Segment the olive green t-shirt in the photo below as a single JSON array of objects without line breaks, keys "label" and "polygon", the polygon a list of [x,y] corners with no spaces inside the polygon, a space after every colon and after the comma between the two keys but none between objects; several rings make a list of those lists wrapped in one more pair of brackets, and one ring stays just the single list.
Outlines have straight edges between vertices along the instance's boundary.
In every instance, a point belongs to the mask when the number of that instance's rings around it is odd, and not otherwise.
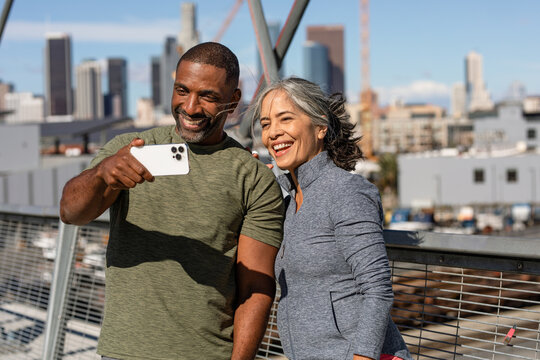
[{"label": "olive green t-shirt", "polygon": [[[185,175],[156,177],[154,182],[145,182],[128,191],[122,191],[110,210],[110,234],[106,258],[106,302],[98,349],[98,354],[121,359],[230,359],[232,348],[233,317],[235,302],[235,264],[238,236],[242,234],[278,248],[282,239],[283,208],[281,191],[272,172],[234,140],[228,136],[222,143],[211,146],[188,145],[189,174]],[[112,155],[136,137],[144,139],[146,144],[186,143],[175,131],[175,126],[157,128],[139,133],[131,133],[118,136],[105,145],[89,166],[94,167],[105,158]]]}]

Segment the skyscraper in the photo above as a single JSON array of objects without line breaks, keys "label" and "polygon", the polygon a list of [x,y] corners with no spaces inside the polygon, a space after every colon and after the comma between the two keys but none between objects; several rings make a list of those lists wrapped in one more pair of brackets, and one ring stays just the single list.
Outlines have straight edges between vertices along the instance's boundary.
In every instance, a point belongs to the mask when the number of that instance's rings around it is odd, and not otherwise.
[{"label": "skyscraper", "polygon": [[[174,37],[170,36],[166,38],[162,54],[160,58],[159,69],[159,93],[154,91],[155,82],[152,85],[153,89],[152,93],[154,102],[156,102],[155,96],[159,96],[159,102],[157,106],[161,108],[163,113],[167,114],[171,111],[170,106],[175,76],[176,65],[181,55],[190,48],[199,43],[199,36],[196,27],[196,5],[193,3],[181,3],[181,29],[179,33],[178,40]],[[157,71],[157,66],[152,65],[152,69]]]},{"label": "skyscraper", "polygon": [[[281,28],[280,22],[271,22],[267,24],[271,43],[273,48],[274,47],[279,36]],[[260,55],[257,47],[256,51],[257,65],[257,82],[263,74],[262,64],[261,60]],[[284,64],[283,62],[278,72],[279,78],[283,78],[284,74]]]},{"label": "skyscraper", "polygon": [[467,109],[469,112],[490,110],[493,108],[493,103],[491,100],[490,95],[486,89],[483,77],[483,59],[481,55],[473,51],[472,51],[466,56],[465,63],[465,79],[467,99]]},{"label": "skyscraper", "polygon": [[344,92],[344,27],[341,25],[336,25],[332,26],[307,26],[307,40],[314,41],[324,46],[328,49],[330,82],[329,91],[332,92]]},{"label": "skyscraper", "polygon": [[71,115],[73,111],[72,86],[71,77],[72,77],[71,62],[71,41],[69,35],[61,33],[52,33],[46,35],[45,61],[46,101],[46,114],[54,116],[63,115]]},{"label": "skyscraper", "polygon": [[151,92],[152,96],[153,106],[156,107],[160,106],[161,102],[160,93],[160,61],[161,61],[159,57],[156,56],[151,58]]},{"label": "skyscraper", "polygon": [[177,51],[177,45],[175,37],[166,37],[160,64],[160,83],[161,87],[160,94],[161,98],[160,105],[164,113],[170,113],[171,100],[174,83],[176,65],[179,59],[179,55]]},{"label": "skyscraper", "polygon": [[101,68],[98,62],[94,60],[84,60],[76,69],[76,77],[77,81],[76,86],[76,93],[75,116],[77,120],[90,120],[103,118],[104,114],[103,97],[101,82]]},{"label": "skyscraper", "polygon": [[128,103],[127,92],[127,63],[125,59],[121,58],[109,58],[107,62],[108,64],[108,98],[110,102],[108,108],[110,111],[105,115],[111,115],[116,118],[119,118],[127,116]]},{"label": "skyscraper", "polygon": [[304,78],[319,85],[323,91],[328,92],[330,84],[329,62],[328,55],[328,50],[325,46],[313,41],[305,41],[303,48],[303,58]]},{"label": "skyscraper", "polygon": [[3,83],[0,79],[0,112],[6,109],[5,102],[5,98],[4,100],[5,95],[13,91],[13,85],[10,83]]},{"label": "skyscraper", "polygon": [[189,49],[199,43],[199,35],[197,30],[196,11],[196,7],[195,3],[182,3],[180,11],[181,21],[180,27],[181,26],[178,38],[179,53],[182,54]]},{"label": "skyscraper", "polygon": [[452,86],[451,99],[451,113],[454,118],[460,118],[466,116],[466,94],[465,85],[462,83],[456,83]]},{"label": "skyscraper", "polygon": [[154,120],[154,105],[152,99],[148,98],[139,98],[137,101],[137,112],[134,123],[135,127],[150,127],[155,125]]}]

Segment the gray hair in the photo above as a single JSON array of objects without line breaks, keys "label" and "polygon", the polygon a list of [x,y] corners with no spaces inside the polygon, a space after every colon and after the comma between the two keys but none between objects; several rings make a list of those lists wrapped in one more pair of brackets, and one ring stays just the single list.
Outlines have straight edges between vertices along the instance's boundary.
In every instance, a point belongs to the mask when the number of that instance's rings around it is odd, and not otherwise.
[{"label": "gray hair", "polygon": [[315,126],[323,126],[327,127],[327,131],[324,141],[324,148],[337,166],[349,171],[354,169],[357,160],[364,157],[358,145],[359,138],[354,138],[353,133],[354,125],[349,122],[350,117],[345,108],[345,100],[340,93],[330,95],[326,95],[317,84],[301,78],[291,77],[277,82],[265,88],[258,96],[254,104],[254,108],[252,124],[256,121],[260,119],[263,99],[271,92],[278,90],[285,92],[295,107],[307,115]]}]

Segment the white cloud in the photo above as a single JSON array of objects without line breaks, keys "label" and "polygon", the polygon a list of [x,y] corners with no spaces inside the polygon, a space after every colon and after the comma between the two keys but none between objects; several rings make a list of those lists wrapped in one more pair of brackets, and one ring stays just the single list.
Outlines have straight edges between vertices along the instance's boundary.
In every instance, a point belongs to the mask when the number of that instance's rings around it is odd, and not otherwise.
[{"label": "white cloud", "polygon": [[131,20],[126,23],[107,22],[97,23],[87,22],[87,23],[57,22],[51,23],[23,21],[15,21],[9,22],[5,32],[5,40],[25,41],[32,40],[42,40],[47,32],[61,32],[70,34],[76,41],[100,42],[155,43],[161,43],[166,35],[176,35],[179,30],[179,25],[178,20],[171,20],[169,19],[149,21],[140,19],[141,20]]},{"label": "white cloud", "polygon": [[378,94],[380,104],[387,104],[397,100],[402,100],[406,102],[439,102],[442,100],[447,100],[450,95],[450,88],[448,85],[429,80],[417,80],[407,85],[388,88],[383,87],[375,89]]}]

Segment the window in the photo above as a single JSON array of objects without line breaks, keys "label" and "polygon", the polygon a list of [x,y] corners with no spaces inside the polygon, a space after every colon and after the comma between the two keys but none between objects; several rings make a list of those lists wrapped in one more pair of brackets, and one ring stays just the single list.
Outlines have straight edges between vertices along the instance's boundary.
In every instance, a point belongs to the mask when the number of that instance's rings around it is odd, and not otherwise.
[{"label": "window", "polygon": [[508,169],[507,172],[507,182],[510,183],[515,183],[518,181],[518,177],[517,170],[515,169]]},{"label": "window", "polygon": [[484,183],[484,170],[482,169],[474,169],[474,183]]},{"label": "window", "polygon": [[533,129],[528,129],[527,132],[527,138],[528,140],[532,140],[536,139],[536,129],[532,128]]}]

